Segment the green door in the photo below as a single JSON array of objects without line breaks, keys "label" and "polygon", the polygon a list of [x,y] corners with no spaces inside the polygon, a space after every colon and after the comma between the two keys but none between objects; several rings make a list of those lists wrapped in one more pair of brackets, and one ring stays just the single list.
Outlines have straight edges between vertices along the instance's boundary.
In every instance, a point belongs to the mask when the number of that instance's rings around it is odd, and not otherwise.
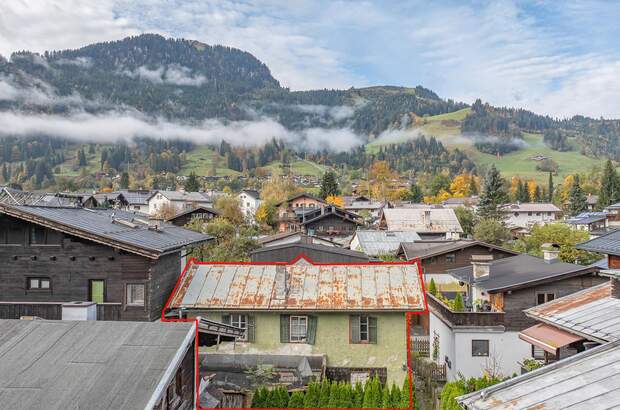
[{"label": "green door", "polygon": [[90,280],[90,300],[99,304],[104,302],[104,291],[105,287],[104,285],[105,281],[103,280]]}]

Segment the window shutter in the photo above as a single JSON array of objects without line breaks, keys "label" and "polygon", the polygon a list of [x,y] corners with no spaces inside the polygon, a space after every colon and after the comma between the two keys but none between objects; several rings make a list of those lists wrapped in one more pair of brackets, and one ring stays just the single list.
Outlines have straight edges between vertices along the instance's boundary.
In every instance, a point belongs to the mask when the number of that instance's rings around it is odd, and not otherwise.
[{"label": "window shutter", "polygon": [[231,316],[229,315],[222,315],[221,319],[222,323],[229,325],[231,325]]},{"label": "window shutter", "polygon": [[247,335],[247,341],[250,342],[255,342],[255,317],[248,314],[247,319],[247,331],[246,329]]},{"label": "window shutter", "polygon": [[308,316],[307,342],[309,344],[315,344],[317,328],[317,316]]},{"label": "window shutter", "polygon": [[350,339],[351,343],[360,343],[360,316],[358,315],[353,315],[351,316],[350,317]]},{"label": "window shutter", "polygon": [[280,342],[283,343],[289,343],[290,341],[290,315],[280,315]]},{"label": "window shutter", "polygon": [[369,343],[377,343],[377,318],[375,317],[370,317],[368,318],[369,330]]}]

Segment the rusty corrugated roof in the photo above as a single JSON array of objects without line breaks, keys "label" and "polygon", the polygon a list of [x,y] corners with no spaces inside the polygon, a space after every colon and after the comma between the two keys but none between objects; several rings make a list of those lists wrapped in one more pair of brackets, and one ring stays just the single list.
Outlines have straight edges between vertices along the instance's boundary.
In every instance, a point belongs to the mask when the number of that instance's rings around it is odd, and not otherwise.
[{"label": "rusty corrugated roof", "polygon": [[190,262],[170,304],[170,308],[181,308],[219,310],[307,310],[312,311],[373,310],[421,311],[426,309],[418,263],[315,264],[303,258],[294,264],[268,264],[202,263]]},{"label": "rusty corrugated roof", "polygon": [[530,317],[548,323],[575,334],[582,335],[587,338],[601,342],[620,340],[620,300],[610,296],[611,284],[607,282],[575,293],[523,311]]}]

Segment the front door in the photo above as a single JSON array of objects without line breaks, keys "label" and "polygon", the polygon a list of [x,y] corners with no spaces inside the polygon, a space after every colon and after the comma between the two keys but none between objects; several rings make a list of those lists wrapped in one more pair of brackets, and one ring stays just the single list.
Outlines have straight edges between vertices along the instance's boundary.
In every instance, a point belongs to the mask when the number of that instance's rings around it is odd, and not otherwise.
[{"label": "front door", "polygon": [[90,280],[89,285],[90,283],[89,290],[89,300],[98,304],[104,303],[105,297],[105,280]]}]

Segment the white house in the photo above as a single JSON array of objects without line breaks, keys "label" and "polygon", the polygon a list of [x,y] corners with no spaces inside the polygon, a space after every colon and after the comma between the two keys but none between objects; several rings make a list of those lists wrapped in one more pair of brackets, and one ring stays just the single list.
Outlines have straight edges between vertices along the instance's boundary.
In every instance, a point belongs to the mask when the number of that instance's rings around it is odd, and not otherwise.
[{"label": "white house", "polygon": [[505,204],[500,209],[504,216],[504,220],[510,228],[518,227],[530,229],[535,225],[543,225],[558,220],[562,211],[558,207],[551,203],[516,203],[512,204]]},{"label": "white house", "polygon": [[257,190],[249,189],[244,189],[238,194],[239,205],[242,212],[246,217],[250,221],[254,221],[255,215],[257,210],[261,203],[260,194]]},{"label": "white house", "polygon": [[461,374],[466,377],[478,377],[490,372],[499,375],[508,376],[520,372],[522,360],[533,357],[532,346],[519,337],[520,332],[536,323],[525,315],[524,310],[546,302],[575,292],[602,281],[596,274],[599,268],[561,262],[557,259],[558,251],[553,248],[545,251],[545,258],[540,258],[525,254],[494,260],[488,255],[472,256],[472,265],[448,271],[467,289],[464,299],[464,311],[455,311],[433,295],[428,295],[429,313],[429,340],[433,355],[439,363],[446,366],[447,380],[454,380]]},{"label": "white house", "polygon": [[173,209],[177,213],[183,212],[200,206],[208,207],[212,206],[211,199],[203,193],[197,192],[173,191],[158,190],[151,194],[148,200],[149,212],[148,212],[151,216],[156,215],[166,209]]}]

